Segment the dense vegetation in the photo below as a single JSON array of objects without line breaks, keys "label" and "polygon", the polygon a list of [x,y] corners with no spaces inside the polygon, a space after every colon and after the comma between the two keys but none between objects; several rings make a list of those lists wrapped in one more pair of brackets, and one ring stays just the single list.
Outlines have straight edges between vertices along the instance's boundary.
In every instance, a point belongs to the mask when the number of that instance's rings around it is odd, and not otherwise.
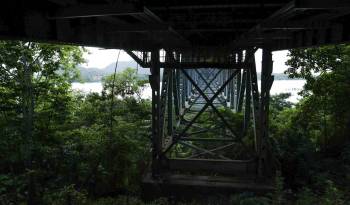
[{"label": "dense vegetation", "polygon": [[[98,204],[102,205],[123,204],[145,204],[139,199],[141,177],[149,162],[150,138],[150,102],[139,97],[144,81],[140,81],[133,69],[127,69],[123,72],[105,78],[103,84],[103,92],[85,95],[71,91],[70,82],[78,77],[77,66],[83,62],[82,54],[86,51],[79,47],[12,41],[1,41],[0,47],[0,204]],[[292,78],[305,78],[307,82],[302,92],[303,99],[295,105],[286,101],[288,94],[282,94],[272,97],[270,119],[271,141],[276,155],[281,163],[281,174],[276,178],[278,190],[265,197],[257,197],[249,193],[233,195],[230,200],[230,204],[346,204],[350,199],[350,145],[348,135],[350,128],[350,46],[341,45],[334,47],[326,47],[303,50],[291,50],[287,64],[291,67],[286,73]],[[148,204],[170,204],[169,200],[162,198]]]},{"label": "dense vegetation", "polygon": [[71,91],[70,80],[76,77],[75,66],[83,61],[82,56],[83,49],[70,46],[59,46],[43,44],[16,42],[1,42],[0,106],[1,111],[0,122],[0,204],[17,204],[22,201],[26,201],[32,204],[66,204],[68,200],[84,200],[87,195],[95,197],[137,191],[141,173],[147,164],[149,136],[150,103],[133,96],[139,92],[140,81],[137,80],[135,71],[129,69],[116,77],[113,93],[115,97],[111,104],[112,85],[111,78],[107,78],[104,83],[104,89],[101,96],[95,93],[85,96]]}]

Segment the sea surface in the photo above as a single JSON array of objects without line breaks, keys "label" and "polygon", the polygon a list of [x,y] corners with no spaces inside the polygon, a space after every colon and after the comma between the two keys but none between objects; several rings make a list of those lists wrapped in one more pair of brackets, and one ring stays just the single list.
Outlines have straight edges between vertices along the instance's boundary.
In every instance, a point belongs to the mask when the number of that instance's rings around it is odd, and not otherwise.
[{"label": "sea surface", "polygon": [[[272,95],[282,93],[291,93],[291,97],[288,100],[292,102],[296,102],[301,98],[298,94],[302,89],[305,83],[305,80],[275,80],[271,89],[271,93]],[[72,83],[72,87],[74,91],[79,91],[86,94],[88,93],[95,92],[100,93],[102,90],[102,82],[88,82],[86,83]],[[147,98],[151,98],[151,89],[149,85],[149,83],[143,90],[141,93],[141,97],[147,99]],[[260,80],[258,83],[260,88]]]}]

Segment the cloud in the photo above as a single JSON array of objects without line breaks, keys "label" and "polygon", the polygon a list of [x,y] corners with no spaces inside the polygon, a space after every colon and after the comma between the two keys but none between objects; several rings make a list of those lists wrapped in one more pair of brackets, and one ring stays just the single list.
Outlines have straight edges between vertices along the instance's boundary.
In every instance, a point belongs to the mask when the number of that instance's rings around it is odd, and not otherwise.
[{"label": "cloud", "polygon": [[[114,62],[116,62],[119,50],[115,49],[106,49],[94,47],[86,47],[87,51],[89,52],[83,55],[87,62],[81,66],[85,67],[89,67],[100,68],[100,69],[104,68],[110,64]],[[133,61],[131,57],[126,53],[122,50],[121,51],[119,61]]]}]

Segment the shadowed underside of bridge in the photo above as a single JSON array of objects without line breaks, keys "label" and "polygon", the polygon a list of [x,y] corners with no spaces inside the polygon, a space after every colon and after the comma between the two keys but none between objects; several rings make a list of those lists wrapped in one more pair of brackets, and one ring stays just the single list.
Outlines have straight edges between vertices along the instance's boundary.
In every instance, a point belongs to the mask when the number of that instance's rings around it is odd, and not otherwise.
[{"label": "shadowed underside of bridge", "polygon": [[[269,142],[268,129],[269,93],[273,82],[272,69],[272,51],[295,48],[303,48],[321,45],[350,42],[350,2],[346,0],[214,0],[48,0],[26,1],[16,0],[8,1],[4,0],[0,9],[0,38],[5,39],[15,39],[124,49],[139,65],[151,69],[150,82],[152,89],[152,164],[150,172],[144,178],[145,184],[159,185],[171,192],[172,187],[231,189],[265,191],[273,189],[272,179],[277,168],[277,163],[273,156]],[[259,91],[255,65],[254,52],[259,48],[263,48],[261,84]],[[228,110],[233,111],[237,115],[227,115]],[[238,120],[231,116],[241,116]]]},{"label": "shadowed underside of bridge", "polygon": [[[150,81],[152,88],[152,130],[153,154],[151,170],[144,178],[144,183],[150,185],[161,185],[163,192],[174,194],[179,190],[187,189],[194,189],[204,191],[215,190],[221,193],[244,190],[264,192],[273,190],[273,180],[278,167],[278,163],[272,153],[268,138],[268,116],[269,92],[273,82],[272,69],[272,56],[270,50],[263,49],[262,71],[260,93],[258,87],[254,48],[234,53],[232,59],[237,66],[225,68],[188,68],[181,65],[181,54],[170,51],[164,51],[164,69],[159,69],[159,52],[151,52],[151,59],[158,59],[151,62],[151,72]],[[175,63],[174,67],[166,65]]]}]

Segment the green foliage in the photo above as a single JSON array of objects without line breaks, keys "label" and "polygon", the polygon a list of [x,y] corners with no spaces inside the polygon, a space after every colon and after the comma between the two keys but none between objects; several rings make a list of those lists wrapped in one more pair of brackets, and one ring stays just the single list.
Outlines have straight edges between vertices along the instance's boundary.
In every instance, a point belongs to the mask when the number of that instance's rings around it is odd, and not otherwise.
[{"label": "green foliage", "polygon": [[44,204],[61,205],[65,205],[69,204],[76,205],[87,205],[87,193],[83,191],[84,192],[81,192],[77,191],[74,187],[74,185],[68,185],[70,186],[65,186],[56,192],[48,194],[43,197]]},{"label": "green foliage", "polygon": [[338,189],[331,180],[327,180],[327,184],[325,185],[323,193],[319,194],[315,194],[313,191],[308,188],[304,188],[299,194],[298,192],[298,198],[296,202],[297,205],[319,204],[322,205],[342,205],[346,204],[346,201],[344,200],[344,196],[343,192]]},{"label": "green foliage", "polygon": [[249,193],[241,193],[243,194],[232,195],[230,199],[230,204],[235,205],[269,205],[271,200],[265,197],[260,197],[253,195],[255,194]]},{"label": "green foliage", "polygon": [[331,179],[337,184],[341,184],[345,186],[344,180],[347,176],[347,166],[345,160],[341,161],[341,156],[346,156],[346,145],[348,141],[347,134],[350,130],[349,118],[350,114],[349,109],[350,102],[347,96],[350,94],[349,62],[350,50],[348,45],[340,45],[336,46],[329,46],[318,48],[291,50],[287,64],[290,68],[286,72],[292,78],[302,78],[306,79],[305,87],[301,93],[304,98],[294,106],[285,102],[288,96],[284,94],[272,97],[270,106],[270,134],[274,142],[274,150],[281,164],[282,172],[287,188],[296,189],[307,186],[314,189],[319,189],[326,186],[326,181]]},{"label": "green foliage", "polygon": [[96,200],[98,201],[90,202],[89,205],[144,205],[144,203],[139,199],[135,197],[121,196],[117,198],[110,198],[112,197],[107,198],[103,198]]},{"label": "green foliage", "polygon": [[320,202],[321,205],[343,205],[344,203],[343,197],[344,197],[342,192],[336,187],[332,181],[328,180],[327,183],[326,189],[324,195],[321,197]]},{"label": "green foliage", "polygon": [[317,200],[315,195],[309,188],[305,188],[299,193],[298,194],[298,198],[296,202],[296,205],[302,205],[317,204]]},{"label": "green foliage", "polygon": [[143,80],[141,80],[138,78],[136,69],[130,68],[126,68],[123,72],[115,74],[116,75],[113,74],[108,76],[103,79],[103,92],[106,92],[110,94],[113,92],[115,96],[119,96],[124,97],[131,96],[135,95],[140,96],[141,88],[144,86],[147,81]]},{"label": "green foliage", "polygon": [[[8,204],[18,204],[26,200],[39,204],[68,204],[67,199],[72,204],[87,204],[87,196],[112,195],[138,190],[142,172],[146,169],[148,162],[148,143],[149,129],[147,125],[150,118],[150,102],[132,96],[139,91],[142,84],[136,77],[134,70],[130,69],[116,75],[116,88],[114,106],[110,107],[111,95],[90,94],[85,96],[71,92],[70,81],[77,76],[76,65],[83,63],[82,54],[85,50],[79,47],[9,41],[0,43],[0,108],[0,198],[6,200]],[[110,133],[110,117],[115,121]],[[105,89],[108,94],[109,84],[107,79],[105,85]]]},{"label": "green foliage", "polygon": [[23,194],[23,190],[25,190],[25,180],[24,176],[20,175],[18,176],[11,174],[1,174],[0,177],[0,205],[17,204],[21,201],[24,200],[25,196]]},{"label": "green foliage", "polygon": [[185,202],[176,202],[178,203],[172,202],[168,202],[170,201],[166,198],[159,198],[154,200],[150,202],[144,202],[140,199],[138,197],[132,196],[119,196],[115,198],[110,197],[106,198],[101,198],[97,200],[89,202],[89,205],[176,205],[200,205],[199,203],[193,202],[183,203]]},{"label": "green foliage", "polygon": [[272,196],[273,205],[280,205],[284,204],[284,196],[283,189],[284,191],[283,182],[283,178],[280,171],[277,171],[275,179],[275,191]]},{"label": "green foliage", "polygon": [[270,117],[276,117],[276,115],[282,111],[287,108],[292,108],[293,105],[294,104],[287,100],[291,97],[291,94],[289,93],[279,93],[281,94],[273,95],[271,96],[270,103],[270,113],[272,116]]},{"label": "green foliage", "polygon": [[338,45],[336,46],[327,46],[319,48],[291,50],[289,55],[290,59],[286,64],[291,67],[286,73],[293,77],[301,77],[306,79],[306,83],[302,94],[305,98],[300,106],[303,113],[302,119],[311,123],[305,127],[316,141],[317,140],[323,149],[337,149],[348,140],[346,136],[350,129],[350,102],[348,97],[350,94],[350,45]]},{"label": "green foliage", "polygon": [[83,62],[82,54],[84,49],[73,46],[64,46],[16,41],[0,41],[0,49],[0,141],[2,146],[0,148],[0,172],[1,174],[13,177],[13,182],[18,182],[17,176],[23,176],[24,179],[18,184],[17,188],[13,189],[6,188],[9,195],[8,200],[18,201],[19,195],[23,198],[27,197],[31,203],[37,203],[37,195],[43,187],[39,186],[41,180],[44,180],[43,169],[47,169],[44,157],[46,153],[52,151],[49,149],[51,143],[54,143],[53,138],[55,130],[59,130],[63,128],[62,124],[68,119],[70,115],[69,104],[71,96],[69,94],[70,80],[77,76],[76,65]]},{"label": "green foliage", "polygon": [[306,79],[305,87],[301,93],[304,98],[295,105],[282,104],[286,96],[272,97],[271,101],[270,116],[271,135],[275,142],[275,151],[281,163],[283,177],[287,187],[295,190],[304,187],[298,194],[297,204],[344,204],[345,199],[343,192],[349,184],[343,179],[348,179],[347,150],[350,116],[349,109],[350,102],[348,98],[350,91],[349,71],[350,65],[350,50],[348,45],[339,45],[337,46],[328,46],[319,48],[292,50],[289,55],[290,59],[286,64],[291,67],[286,72],[292,78],[302,78]]}]

